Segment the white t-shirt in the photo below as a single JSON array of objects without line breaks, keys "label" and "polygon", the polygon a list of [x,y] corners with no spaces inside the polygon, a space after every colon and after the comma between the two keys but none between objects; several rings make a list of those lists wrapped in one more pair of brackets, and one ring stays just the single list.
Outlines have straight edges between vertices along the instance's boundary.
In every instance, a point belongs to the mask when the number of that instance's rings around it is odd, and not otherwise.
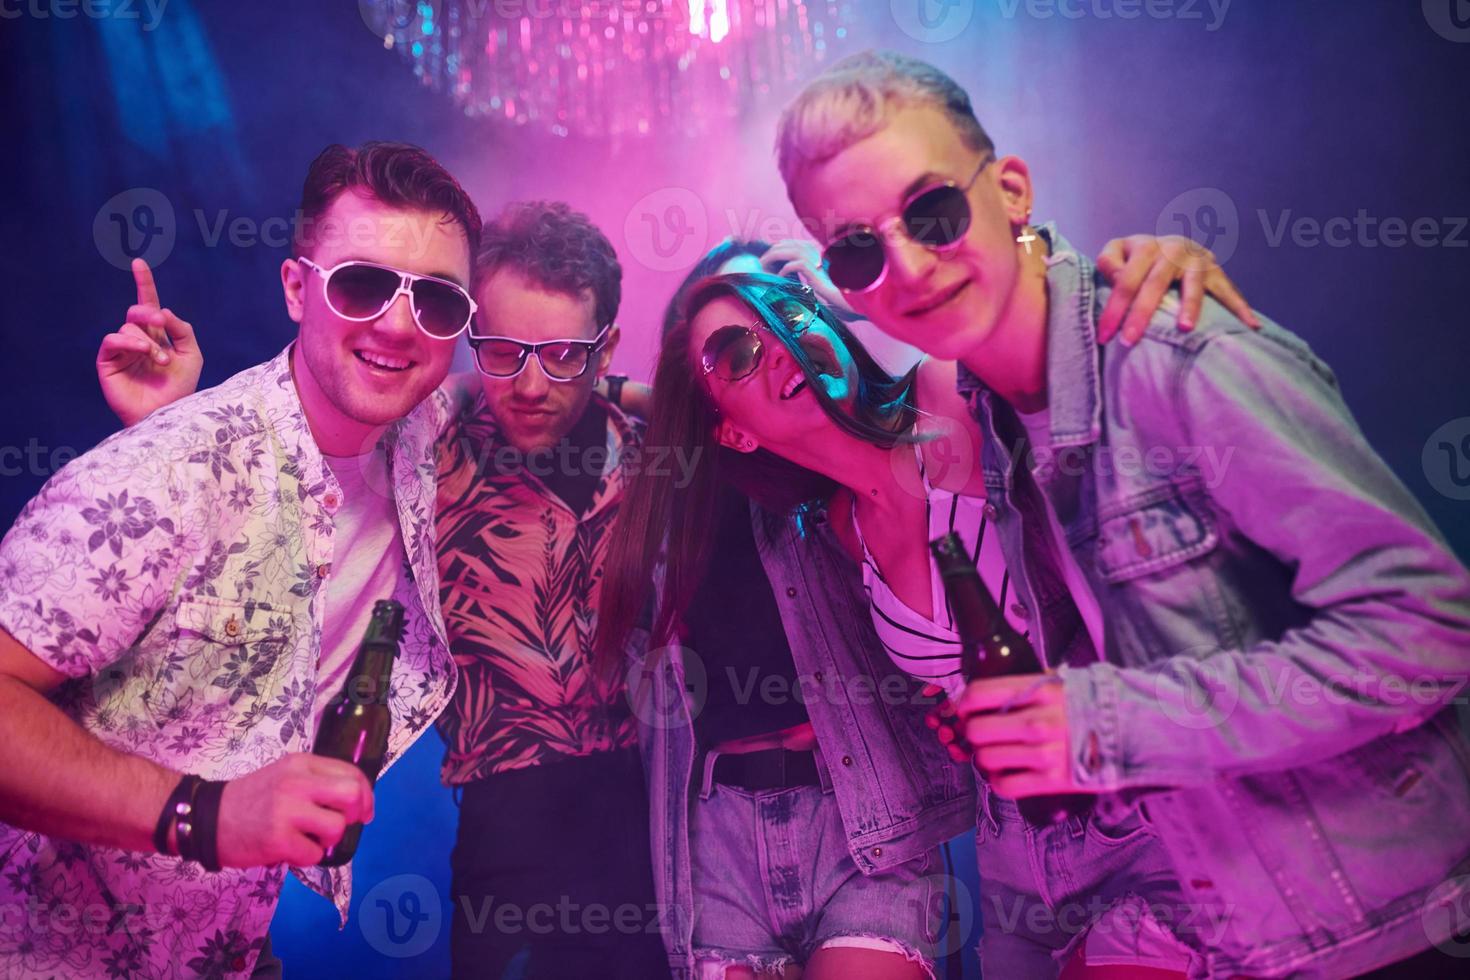
[{"label": "white t-shirt", "polygon": [[313,732],[318,726],[329,700],[337,696],[345,683],[377,601],[392,598],[403,572],[406,555],[387,468],[386,453],[378,449],[358,457],[323,456],[340,487],[340,499],[334,517],[333,554],[330,574],[326,582],[325,611],[320,659],[317,671],[317,698]]}]

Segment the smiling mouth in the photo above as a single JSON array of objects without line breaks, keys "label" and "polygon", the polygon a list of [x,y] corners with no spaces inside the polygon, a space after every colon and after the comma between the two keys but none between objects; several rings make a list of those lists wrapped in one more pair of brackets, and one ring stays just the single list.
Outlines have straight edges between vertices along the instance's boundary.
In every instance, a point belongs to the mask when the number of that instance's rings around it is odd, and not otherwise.
[{"label": "smiling mouth", "polygon": [[401,372],[413,366],[414,362],[410,360],[381,354],[360,349],[353,351],[355,357],[361,362],[374,369],[390,372]]},{"label": "smiling mouth", "polygon": [[939,295],[931,301],[927,301],[909,309],[904,315],[914,317],[922,316],[942,307],[952,301],[970,285],[969,279],[963,281],[955,287]]},{"label": "smiling mouth", "polygon": [[806,378],[802,373],[797,373],[784,385],[779,397],[784,401],[789,400],[809,386]]}]

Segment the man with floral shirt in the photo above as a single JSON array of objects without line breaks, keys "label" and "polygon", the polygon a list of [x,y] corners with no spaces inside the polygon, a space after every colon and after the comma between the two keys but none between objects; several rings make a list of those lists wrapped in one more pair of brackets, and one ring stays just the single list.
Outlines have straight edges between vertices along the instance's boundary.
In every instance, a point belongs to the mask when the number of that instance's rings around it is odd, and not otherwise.
[{"label": "man with floral shirt", "polygon": [[[287,311],[300,326],[297,340],[273,360],[159,411],[73,462],[47,484],[0,543],[0,738],[8,748],[0,787],[0,977],[247,976],[257,967],[288,864],[347,915],[350,873],[313,867],[349,824],[372,817],[372,788],[354,766],[309,754],[316,721],[349,667],[374,599],[393,597],[406,607],[406,628],[393,678],[390,762],[405,750],[452,697],[455,676],[439,607],[434,547],[434,440],[449,411],[439,387],[473,307],[466,288],[481,226],[475,207],[452,177],[417,147],[368,143],[358,150],[332,146],[314,162],[305,183],[296,253],[281,266]],[[163,809],[184,772],[224,784],[218,815],[218,873],[174,856],[180,842],[170,828],[164,855],[153,842]],[[157,307],[150,276],[139,270],[140,302],[113,343],[152,349],[145,327],[161,328],[175,338],[173,356],[198,358],[188,326]]]}]

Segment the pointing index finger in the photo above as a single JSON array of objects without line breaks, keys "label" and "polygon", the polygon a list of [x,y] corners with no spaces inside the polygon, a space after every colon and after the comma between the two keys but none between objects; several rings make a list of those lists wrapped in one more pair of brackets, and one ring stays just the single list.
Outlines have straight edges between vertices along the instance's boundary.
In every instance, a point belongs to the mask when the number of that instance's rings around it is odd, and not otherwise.
[{"label": "pointing index finger", "polygon": [[152,271],[146,261],[141,258],[134,258],[131,264],[131,268],[134,276],[137,290],[137,304],[159,306],[159,299]]}]

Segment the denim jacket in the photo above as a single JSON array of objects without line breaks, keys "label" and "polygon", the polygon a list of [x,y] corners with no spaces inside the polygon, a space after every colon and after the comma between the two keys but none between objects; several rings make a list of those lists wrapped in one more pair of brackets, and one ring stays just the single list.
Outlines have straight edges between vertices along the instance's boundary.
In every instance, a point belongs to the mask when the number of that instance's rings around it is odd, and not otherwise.
[{"label": "denim jacket", "polygon": [[[858,566],[843,550],[821,514],[813,520],[780,522],[752,506],[755,536],[805,694],[805,703],[843,820],[849,851],[860,870],[868,876],[913,859],[974,826],[974,788],[971,768],[954,764],[923,720],[931,702],[920,697],[922,685],[897,671],[874,633]],[[690,977],[693,967],[691,941],[698,900],[692,889],[689,838],[691,790],[700,753],[692,723],[704,693],[704,668],[692,651],[658,642],[635,645],[627,688],[640,726],[640,742],[650,794],[650,817],[654,874],[662,928],[675,977]]]},{"label": "denim jacket", "polygon": [[[1470,580],[1417,502],[1365,440],[1344,403],[1334,377],[1301,340],[1270,322],[1256,336],[1210,300],[1194,332],[1177,331],[1169,308],[1158,312],[1138,346],[1097,345],[1096,318],[1108,295],[1091,262],[1049,228],[1048,384],[1052,447],[1032,453],[1012,409],[963,369],[960,384],[983,430],[982,467],[1013,581],[1036,610],[1041,654],[1063,676],[1075,779],[1088,789],[1142,802],[1176,868],[1191,914],[1212,922],[1207,975],[1343,976],[1399,959],[1444,939],[1454,905],[1470,893],[1470,754],[1453,706],[1470,672]],[[1051,503],[1070,550],[1102,608],[1106,651],[1099,659],[1066,591],[1040,493]]]}]

